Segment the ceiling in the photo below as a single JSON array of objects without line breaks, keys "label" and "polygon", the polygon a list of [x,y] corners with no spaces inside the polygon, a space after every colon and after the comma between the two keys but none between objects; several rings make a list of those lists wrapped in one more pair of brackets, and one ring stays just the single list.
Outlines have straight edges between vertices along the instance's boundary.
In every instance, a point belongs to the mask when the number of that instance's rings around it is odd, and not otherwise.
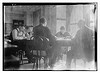
[{"label": "ceiling", "polygon": [[13,13],[20,12],[20,13],[27,12],[34,11],[41,8],[43,6],[39,5],[26,5],[28,6],[24,5],[19,5],[21,6],[5,6],[5,12],[13,12],[11,13],[15,12]]}]

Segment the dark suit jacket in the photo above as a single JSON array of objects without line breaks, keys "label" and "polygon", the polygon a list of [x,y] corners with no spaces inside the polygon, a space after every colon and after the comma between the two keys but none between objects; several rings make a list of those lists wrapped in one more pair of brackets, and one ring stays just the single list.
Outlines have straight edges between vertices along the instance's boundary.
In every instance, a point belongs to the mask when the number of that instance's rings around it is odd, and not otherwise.
[{"label": "dark suit jacket", "polygon": [[39,37],[37,36],[42,36],[48,38],[52,43],[55,39],[55,38],[51,33],[48,27],[45,27],[41,25],[39,25],[33,28],[34,36]]},{"label": "dark suit jacket", "polygon": [[75,56],[79,58],[82,58],[83,57],[87,59],[87,61],[91,61],[93,58],[93,31],[86,27],[84,27],[78,31],[74,39],[72,39],[71,45],[74,55]]}]

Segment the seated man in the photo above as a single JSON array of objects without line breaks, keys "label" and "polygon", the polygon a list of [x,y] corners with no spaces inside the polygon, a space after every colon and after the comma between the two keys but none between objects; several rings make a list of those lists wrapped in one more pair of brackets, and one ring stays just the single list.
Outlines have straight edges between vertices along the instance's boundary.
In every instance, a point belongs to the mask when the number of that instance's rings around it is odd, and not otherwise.
[{"label": "seated man", "polygon": [[27,44],[23,41],[26,37],[25,36],[25,31],[23,30],[25,30],[24,26],[18,26],[18,27],[13,29],[10,34],[11,45],[17,45],[17,51],[15,52],[18,52],[20,50],[25,50],[25,45]]},{"label": "seated man", "polygon": [[46,27],[47,23],[45,18],[41,18],[39,21],[40,24],[37,26],[33,28],[34,36],[35,38],[40,37],[44,37],[48,39],[50,44],[53,45],[54,45],[55,40],[56,40],[54,36],[52,35],[48,27]]},{"label": "seated man", "polygon": [[[17,58],[18,57],[16,53],[19,51],[19,49],[23,48],[24,46],[23,46],[23,43],[18,40],[22,40],[23,39],[23,35],[24,35],[23,28],[22,26],[19,26],[19,28],[16,28],[12,30],[10,34],[10,40],[11,40],[11,43],[9,44],[9,47],[4,48],[5,49],[5,55],[4,56],[5,57],[5,62],[4,63],[6,63],[4,65],[5,70],[6,68],[9,69],[10,68],[10,69],[12,68],[15,69],[15,68],[18,69],[20,67],[20,61],[19,58]],[[17,47],[15,47],[14,45],[17,45]],[[10,44],[11,44],[11,45]]]},{"label": "seated man", "polygon": [[61,26],[60,30],[56,35],[56,37],[62,38],[66,38],[67,37],[71,35],[67,32],[65,32],[65,30],[64,26]]},{"label": "seated man", "polygon": [[[41,45],[44,41],[44,39],[42,43],[41,44],[41,39],[39,38],[45,39],[44,38],[45,38],[49,41],[50,45],[54,45],[55,38],[53,37],[48,27],[46,27],[47,23],[46,24],[46,19],[44,18],[40,18],[39,22],[39,26],[38,24],[37,26],[33,28],[33,33],[34,39],[32,40],[35,40],[35,43],[31,43],[33,44],[36,50],[37,49],[43,48],[43,46],[41,48]],[[50,49],[49,53],[47,50],[48,54],[47,52],[48,55],[51,54],[52,49],[51,51]],[[27,55],[29,55],[29,49],[27,52]],[[32,56],[29,56],[29,58],[30,60]],[[44,45],[45,46],[47,44],[46,42]],[[47,47],[44,47],[44,49],[45,48]],[[38,43],[38,44],[37,45],[37,43]],[[35,44],[36,45],[34,45],[34,44]],[[52,55],[50,55],[50,56],[51,56]],[[43,37],[43,38],[42,38],[42,37]]]},{"label": "seated man", "polygon": [[[61,38],[67,38],[65,39],[70,38],[71,38],[71,35],[67,32],[65,31],[65,27],[63,26],[61,26],[60,30],[56,35],[56,37]],[[66,53],[67,48],[68,48],[70,47],[61,46],[60,55],[58,58],[58,59],[62,59],[64,53],[65,55]]]},{"label": "seated man", "polygon": [[11,41],[16,40],[20,40],[25,39],[25,35],[24,28],[23,26],[19,26],[19,27],[12,30],[10,35]]},{"label": "seated man", "polygon": [[53,41],[54,38],[50,31],[48,27],[46,27],[47,23],[45,18],[42,18],[39,20],[40,24],[39,25],[33,28],[34,36],[34,37],[43,36],[47,38],[51,41]]}]

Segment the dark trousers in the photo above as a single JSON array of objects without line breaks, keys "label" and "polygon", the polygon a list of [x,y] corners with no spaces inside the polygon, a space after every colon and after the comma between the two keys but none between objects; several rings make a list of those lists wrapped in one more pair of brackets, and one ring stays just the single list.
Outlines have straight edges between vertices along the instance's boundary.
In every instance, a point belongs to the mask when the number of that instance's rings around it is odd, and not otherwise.
[{"label": "dark trousers", "polygon": [[18,49],[21,50],[25,50],[26,44],[26,40],[16,40],[12,42],[13,45],[17,45]]}]

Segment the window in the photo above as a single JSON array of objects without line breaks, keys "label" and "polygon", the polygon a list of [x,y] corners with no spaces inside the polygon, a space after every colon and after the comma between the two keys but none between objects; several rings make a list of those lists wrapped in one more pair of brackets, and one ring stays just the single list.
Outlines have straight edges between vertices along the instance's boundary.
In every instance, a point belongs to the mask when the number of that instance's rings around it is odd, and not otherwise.
[{"label": "window", "polygon": [[63,26],[64,26],[66,30],[66,6],[64,5],[57,5],[56,8],[56,23],[57,21],[56,29],[56,33],[60,31],[60,27]]}]

